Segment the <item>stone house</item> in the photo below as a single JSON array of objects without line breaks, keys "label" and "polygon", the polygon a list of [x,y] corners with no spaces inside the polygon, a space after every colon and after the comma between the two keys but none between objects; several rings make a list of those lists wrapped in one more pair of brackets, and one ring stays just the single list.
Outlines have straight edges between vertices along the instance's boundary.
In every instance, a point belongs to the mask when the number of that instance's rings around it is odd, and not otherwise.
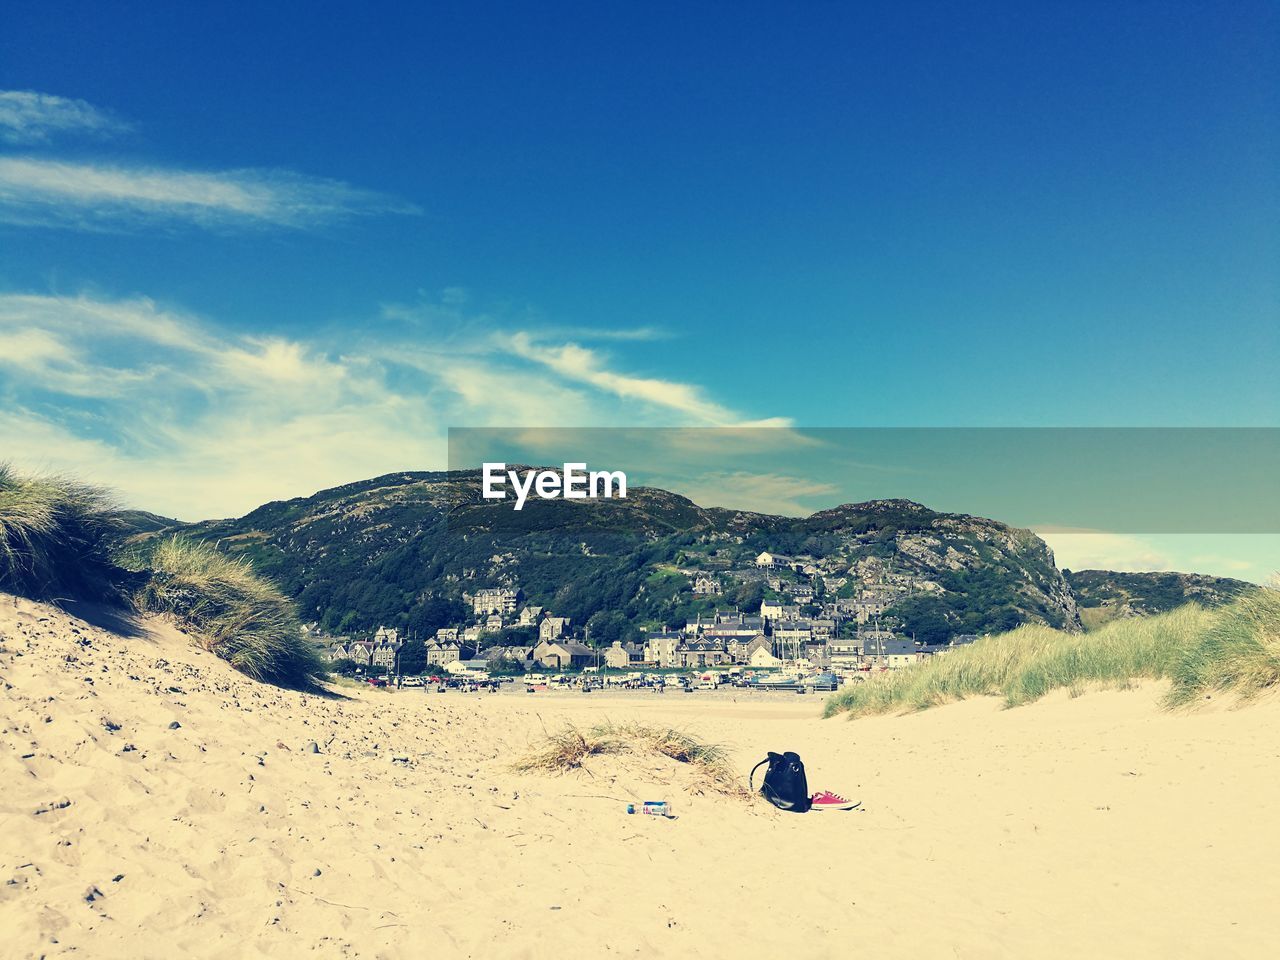
[{"label": "stone house", "polygon": [[702,668],[721,665],[729,663],[729,654],[721,643],[713,639],[697,637],[688,640],[675,650],[678,665],[685,668]]},{"label": "stone house", "polygon": [[640,645],[632,643],[624,643],[620,641],[613,641],[609,647],[604,650],[604,662],[607,667],[615,669],[624,669],[641,660],[643,656],[643,651]]},{"label": "stone house", "polygon": [[717,596],[722,594],[722,586],[718,578],[707,575],[700,575],[695,578],[692,591],[695,595],[710,596]]},{"label": "stone house", "polygon": [[546,616],[541,621],[539,625],[539,639],[543,641],[554,640],[564,637],[570,632],[571,618]]},{"label": "stone house", "polygon": [[547,639],[537,644],[532,651],[532,658],[546,668],[560,670],[578,669],[595,664],[597,657],[596,651],[582,643],[571,640]]}]

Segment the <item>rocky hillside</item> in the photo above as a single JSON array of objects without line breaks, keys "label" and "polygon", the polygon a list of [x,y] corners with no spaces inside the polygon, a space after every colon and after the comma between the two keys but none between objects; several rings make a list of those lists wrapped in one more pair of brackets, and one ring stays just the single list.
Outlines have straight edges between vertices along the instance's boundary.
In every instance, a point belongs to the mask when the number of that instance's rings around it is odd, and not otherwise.
[{"label": "rocky hillside", "polygon": [[[633,488],[624,500],[531,501],[519,513],[507,502],[481,500],[477,473],[396,473],[320,492],[310,497],[267,504],[241,518],[168,528],[214,541],[229,553],[248,556],[298,600],[304,617],[331,631],[360,631],[387,623],[426,633],[461,617],[461,594],[484,586],[519,585],[529,599],[581,624],[592,619],[594,636],[634,636],[642,629],[676,623],[715,604],[756,606],[769,588],[751,562],[764,549],[804,560],[821,597],[882,597],[885,620],[925,639],[943,639],[952,633],[999,629],[1032,619],[1071,629],[1081,626],[1073,593],[1045,543],[1033,534],[984,518],[940,513],[904,499],[847,504],[799,519],[699,506],[684,497],[655,488]],[[726,593],[711,601],[693,597],[688,587],[699,571],[716,576]]]},{"label": "rocky hillside", "polygon": [[1119,617],[1143,616],[1163,612],[1193,600],[1207,606],[1216,606],[1251,588],[1252,584],[1239,580],[1204,575],[1167,572],[1143,573],[1127,573],[1101,570],[1067,571],[1063,572],[1076,597],[1084,623],[1091,627]]}]

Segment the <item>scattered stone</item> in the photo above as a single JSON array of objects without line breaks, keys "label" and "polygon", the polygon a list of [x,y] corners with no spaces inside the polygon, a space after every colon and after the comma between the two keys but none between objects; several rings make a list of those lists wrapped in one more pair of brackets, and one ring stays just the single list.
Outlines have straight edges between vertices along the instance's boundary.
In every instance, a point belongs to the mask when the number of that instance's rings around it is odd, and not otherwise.
[{"label": "scattered stone", "polygon": [[34,811],[34,815],[39,815],[67,808],[72,804],[72,800],[65,798],[62,798],[43,804]]}]

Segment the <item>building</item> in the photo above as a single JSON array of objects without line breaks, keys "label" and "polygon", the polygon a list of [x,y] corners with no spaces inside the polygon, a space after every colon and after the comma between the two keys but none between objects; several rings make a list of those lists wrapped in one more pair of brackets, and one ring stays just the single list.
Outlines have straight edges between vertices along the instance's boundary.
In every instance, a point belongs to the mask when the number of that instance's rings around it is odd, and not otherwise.
[{"label": "building", "polygon": [[862,655],[862,641],[855,639],[842,639],[828,640],[826,653],[828,662],[833,666],[854,667],[860,663]]},{"label": "building", "polygon": [[741,664],[750,662],[754,653],[761,648],[772,653],[772,642],[760,632],[748,639],[735,638],[726,643],[726,650],[732,662]]},{"label": "building", "polygon": [[782,616],[784,605],[781,600],[770,600],[766,599],[761,602],[759,614],[762,619],[769,621],[780,619]]},{"label": "building", "polygon": [[426,660],[429,665],[440,666],[457,661],[461,655],[462,649],[459,643],[453,640],[442,642],[434,640],[425,644],[426,654]]},{"label": "building", "polygon": [[806,643],[812,640],[814,636],[811,621],[798,619],[777,623],[774,628],[773,635],[776,642],[789,644]]},{"label": "building", "polygon": [[675,652],[678,665],[685,668],[702,668],[721,665],[729,663],[729,656],[725,648],[715,639],[696,637],[686,641]]},{"label": "building", "polygon": [[475,617],[482,617],[494,614],[505,615],[514,614],[517,608],[520,596],[519,588],[491,588],[480,590],[473,594],[464,594],[464,598],[471,606]]},{"label": "building", "polygon": [[343,659],[355,659],[351,649],[352,645],[346,638],[336,638],[331,644],[324,649],[323,654],[326,659],[331,662]]},{"label": "building", "polygon": [[763,647],[754,651],[747,662],[753,667],[772,667],[780,665],[782,661],[771,653],[768,649]]},{"label": "building", "polygon": [[778,554],[771,553],[766,551],[759,554],[755,559],[754,563],[757,568],[764,569],[769,569],[783,567],[789,567],[791,563],[791,558]]},{"label": "building", "polygon": [[815,618],[810,621],[812,631],[814,639],[828,639],[836,635],[837,629],[837,623],[835,619],[829,618]]},{"label": "building", "polygon": [[643,648],[638,644],[613,641],[609,647],[604,650],[604,662],[607,667],[615,669],[627,669],[631,664],[641,661],[643,657]]},{"label": "building", "polygon": [[558,639],[567,636],[570,630],[571,618],[566,618],[546,616],[541,621],[539,625],[539,640],[545,641]]},{"label": "building", "polygon": [[394,669],[399,651],[402,644],[399,640],[384,640],[374,640],[371,646],[371,667],[388,670]]},{"label": "building", "polygon": [[529,646],[513,645],[511,646],[490,646],[484,652],[485,658],[489,660],[491,664],[496,664],[504,661],[508,663],[521,664],[529,659],[533,648]]},{"label": "building", "polygon": [[764,631],[764,620],[756,616],[749,616],[736,612],[730,613],[717,613],[710,624],[702,625],[701,636],[717,638],[727,642],[731,639],[748,639]]},{"label": "building", "polygon": [[537,625],[543,616],[544,608],[540,606],[528,605],[521,610],[516,623],[521,626],[528,626]]},{"label": "building", "polygon": [[677,665],[676,650],[683,641],[683,637],[679,634],[667,633],[649,634],[646,639],[644,650],[644,662],[655,664],[660,668],[669,668]]},{"label": "building", "polygon": [[870,659],[873,663],[895,669],[899,669],[921,660],[925,656],[912,640],[904,638],[894,637],[890,639],[882,639],[871,641],[864,647],[864,659]]},{"label": "building", "polygon": [[700,575],[695,578],[692,591],[695,595],[710,596],[717,596],[722,594],[722,586],[718,578],[707,575]]},{"label": "building", "polygon": [[541,641],[532,651],[532,659],[549,669],[560,670],[581,669],[595,664],[597,659],[596,651],[577,641],[569,640],[550,639]]}]

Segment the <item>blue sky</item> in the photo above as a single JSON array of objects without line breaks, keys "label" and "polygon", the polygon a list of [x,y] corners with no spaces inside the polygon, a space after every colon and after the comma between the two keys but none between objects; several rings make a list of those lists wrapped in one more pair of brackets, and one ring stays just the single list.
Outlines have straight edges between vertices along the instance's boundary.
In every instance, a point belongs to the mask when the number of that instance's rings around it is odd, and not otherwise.
[{"label": "blue sky", "polygon": [[49,2],[10,7],[0,44],[0,248],[0,451],[23,465],[91,469],[136,504],[186,517],[241,512],[254,504],[393,469],[442,465],[449,425],[1060,425],[1273,426],[1279,423],[1280,264],[1280,14],[1274,4],[918,4],[781,6],[774,4],[376,6],[222,4],[206,10]]}]

